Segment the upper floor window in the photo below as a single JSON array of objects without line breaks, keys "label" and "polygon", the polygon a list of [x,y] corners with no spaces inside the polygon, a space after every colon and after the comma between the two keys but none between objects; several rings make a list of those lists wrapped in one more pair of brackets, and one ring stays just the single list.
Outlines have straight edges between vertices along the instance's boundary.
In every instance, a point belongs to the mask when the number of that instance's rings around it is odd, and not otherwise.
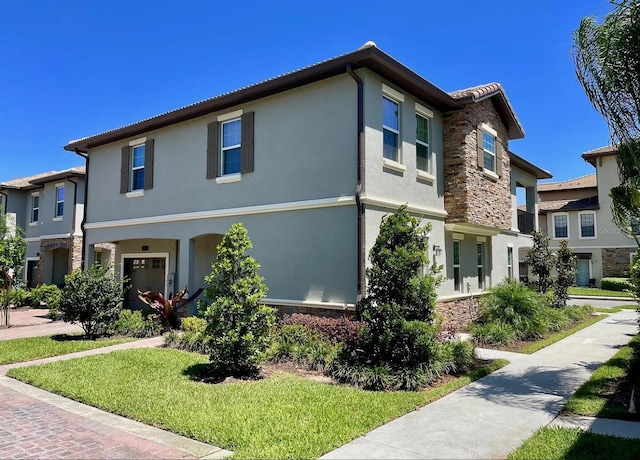
[{"label": "upper floor window", "polygon": [[37,223],[39,219],[39,194],[34,194],[31,198],[31,223]]},{"label": "upper floor window", "polygon": [[568,219],[568,214],[553,214],[553,230],[554,230],[553,234],[555,239],[568,238],[569,234]]},{"label": "upper floor window", "polygon": [[383,157],[393,161],[398,161],[399,157],[399,138],[400,130],[399,107],[399,103],[386,96],[383,96]]},{"label": "upper floor window", "polygon": [[495,172],[496,159],[495,150],[495,137],[483,131],[482,141],[484,154],[483,159],[484,168],[490,171]]},{"label": "upper floor window", "polygon": [[136,192],[137,193],[130,196],[135,196],[142,195],[143,190],[151,189],[153,185],[154,140],[145,137],[128,142],[128,146],[122,147],[121,176],[120,193]]},{"label": "upper floor window", "polygon": [[496,179],[502,175],[502,152],[500,140],[498,138],[498,133],[489,125],[482,123],[477,127],[477,163],[479,168],[483,169],[485,174],[491,178]]},{"label": "upper floor window", "polygon": [[241,168],[241,119],[239,118],[228,121],[221,124],[221,136],[222,140],[221,149],[221,155],[222,173],[223,175],[239,173]]},{"label": "upper floor window", "polygon": [[254,168],[254,112],[243,112],[243,109],[220,115],[215,122],[207,124],[207,179],[216,178],[216,183],[227,183],[241,180],[241,174],[253,172]]},{"label": "upper floor window", "polygon": [[55,195],[56,199],[55,208],[55,217],[58,218],[63,217],[64,213],[64,197],[65,189],[64,185],[59,185],[55,187]]},{"label": "upper floor window", "polygon": [[430,167],[429,136],[429,119],[420,114],[416,114],[416,165],[417,169],[427,172],[430,172]]},{"label": "upper floor window", "polygon": [[595,212],[579,212],[580,226],[580,238],[596,238],[596,226],[595,222],[596,218]]}]

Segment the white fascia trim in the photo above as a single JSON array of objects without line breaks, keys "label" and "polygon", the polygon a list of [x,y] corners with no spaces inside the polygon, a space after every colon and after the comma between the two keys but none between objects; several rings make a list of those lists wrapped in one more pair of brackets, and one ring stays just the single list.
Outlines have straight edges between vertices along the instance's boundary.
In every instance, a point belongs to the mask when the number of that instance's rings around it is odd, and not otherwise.
[{"label": "white fascia trim", "polygon": [[605,246],[601,245],[587,246],[579,246],[569,245],[569,247],[573,250],[586,250],[609,249],[636,249],[639,247],[636,245],[627,245]]},{"label": "white fascia trim", "polygon": [[131,147],[140,145],[145,143],[147,139],[146,137],[141,137],[143,138],[140,138],[129,141],[128,145]]},{"label": "white fascia trim", "polygon": [[382,90],[383,94],[384,94],[399,102],[404,102],[405,98],[403,94],[391,87],[383,83],[382,84]]},{"label": "white fascia trim", "polygon": [[71,233],[68,233],[64,234],[59,234],[43,235],[38,237],[34,237],[24,238],[25,243],[26,242],[32,242],[44,240],[49,239],[60,239],[69,238],[73,235]]},{"label": "white fascia trim", "polygon": [[404,204],[407,204],[407,211],[420,214],[427,216],[441,218],[445,218],[448,214],[445,210],[441,210],[420,205],[414,203],[410,203],[387,199],[382,197],[367,195],[362,195],[361,202],[367,205],[371,205],[389,209],[396,210]]},{"label": "white fascia trim", "polygon": [[234,119],[239,118],[241,117],[243,113],[242,109],[234,111],[223,114],[222,114],[217,117],[217,122],[222,122]]},{"label": "white fascia trim", "polygon": [[403,172],[406,170],[406,166],[396,161],[385,158],[383,158],[383,167],[386,168],[394,170],[399,172]]},{"label": "white fascia trim", "polygon": [[456,232],[470,234],[478,236],[495,236],[501,233],[501,229],[496,229],[489,227],[479,226],[474,224],[464,223],[450,223],[445,225],[445,230],[451,232]]},{"label": "white fascia trim", "polygon": [[342,310],[355,311],[355,304],[328,302],[316,301],[300,300],[278,299],[264,298],[259,301],[260,304],[279,306],[277,305],[288,306],[303,307],[318,308],[322,308],[336,310]]},{"label": "white fascia trim", "polygon": [[134,225],[142,225],[204,219],[230,217],[258,214],[293,211],[317,209],[355,205],[356,201],[354,196],[339,197],[262,205],[226,209],[174,214],[167,215],[89,223],[85,224],[85,229],[97,229],[119,227]]}]

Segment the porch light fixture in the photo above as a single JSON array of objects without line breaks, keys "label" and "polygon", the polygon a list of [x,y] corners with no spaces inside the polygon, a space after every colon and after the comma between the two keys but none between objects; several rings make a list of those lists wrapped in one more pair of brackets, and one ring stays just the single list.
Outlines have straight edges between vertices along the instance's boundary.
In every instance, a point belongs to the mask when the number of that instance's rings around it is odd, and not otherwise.
[{"label": "porch light fixture", "polygon": [[436,245],[434,244],[432,249],[433,249],[435,255],[437,256],[441,255],[442,251],[440,245]]}]

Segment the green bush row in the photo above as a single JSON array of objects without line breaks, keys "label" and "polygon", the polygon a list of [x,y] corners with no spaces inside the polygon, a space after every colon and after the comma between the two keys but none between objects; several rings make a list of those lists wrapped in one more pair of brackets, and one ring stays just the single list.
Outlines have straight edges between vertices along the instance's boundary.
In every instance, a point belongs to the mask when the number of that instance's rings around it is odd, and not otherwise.
[{"label": "green bush row", "polygon": [[620,292],[630,290],[632,286],[629,278],[606,277],[601,279],[601,287],[603,290],[620,291]]}]

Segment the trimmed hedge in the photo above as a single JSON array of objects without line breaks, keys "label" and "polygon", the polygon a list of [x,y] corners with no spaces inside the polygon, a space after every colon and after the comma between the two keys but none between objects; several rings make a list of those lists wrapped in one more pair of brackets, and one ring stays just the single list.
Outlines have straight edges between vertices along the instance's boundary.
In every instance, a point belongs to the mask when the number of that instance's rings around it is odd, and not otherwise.
[{"label": "trimmed hedge", "polygon": [[602,278],[601,283],[601,288],[604,290],[618,291],[622,292],[631,289],[630,278],[624,278],[608,277],[606,278]]}]

